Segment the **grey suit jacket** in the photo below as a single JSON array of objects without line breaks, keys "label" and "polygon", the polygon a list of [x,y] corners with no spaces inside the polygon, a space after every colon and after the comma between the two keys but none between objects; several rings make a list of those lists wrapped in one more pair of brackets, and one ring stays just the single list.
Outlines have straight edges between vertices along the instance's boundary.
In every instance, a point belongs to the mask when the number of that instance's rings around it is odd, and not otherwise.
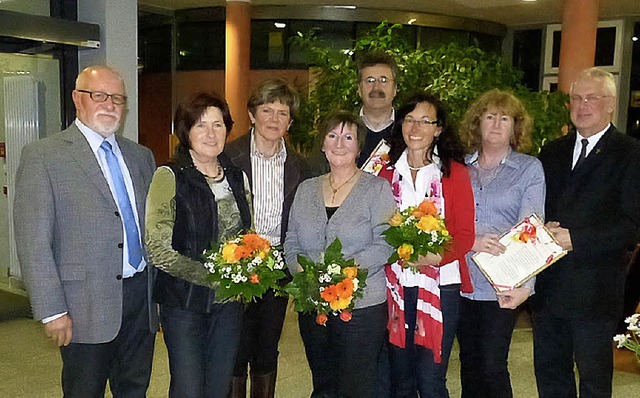
[{"label": "grey suit jacket", "polygon": [[[121,220],[117,213],[117,207],[106,180],[88,143],[74,123],[65,131],[27,145],[23,149],[16,179],[14,217],[17,250],[25,285],[30,297],[34,318],[38,320],[67,311],[73,321],[73,343],[101,343],[111,341],[117,334],[120,328],[122,312],[122,255],[123,229]],[[143,229],[146,197],[155,167],[155,161],[150,150],[118,135],[117,140],[130,173],[135,192],[137,210]],[[149,305],[150,329],[155,332],[157,326],[157,316],[154,308]],[[153,282],[150,276],[149,288]]]}]

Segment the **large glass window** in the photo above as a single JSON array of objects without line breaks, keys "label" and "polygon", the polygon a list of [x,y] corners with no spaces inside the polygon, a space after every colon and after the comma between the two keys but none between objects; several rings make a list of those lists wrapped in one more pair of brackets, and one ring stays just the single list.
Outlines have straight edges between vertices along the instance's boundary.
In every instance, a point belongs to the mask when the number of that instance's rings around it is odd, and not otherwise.
[{"label": "large glass window", "polygon": [[524,84],[531,90],[538,90],[540,82],[541,59],[542,39],[543,33],[542,29],[530,29],[526,30],[519,30],[514,32],[514,38],[513,57],[512,62],[513,66],[523,71],[524,74],[523,79]]},{"label": "large glass window", "polygon": [[177,51],[177,70],[207,70],[224,69],[225,65],[225,21],[203,21],[201,22],[186,22],[178,24]]}]

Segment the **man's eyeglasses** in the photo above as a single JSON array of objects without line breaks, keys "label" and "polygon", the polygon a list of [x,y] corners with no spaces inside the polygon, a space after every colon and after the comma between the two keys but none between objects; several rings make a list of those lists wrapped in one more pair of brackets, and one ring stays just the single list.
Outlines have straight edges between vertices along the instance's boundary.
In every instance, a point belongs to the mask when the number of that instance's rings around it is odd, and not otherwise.
[{"label": "man's eyeglasses", "polygon": [[381,85],[385,85],[388,84],[394,80],[385,76],[382,76],[378,78],[372,77],[368,77],[364,79],[364,83],[371,85],[375,84],[377,82],[381,84]]},{"label": "man's eyeglasses", "polygon": [[402,123],[405,125],[410,126],[416,125],[424,128],[430,125],[435,125],[439,124],[437,120],[433,121],[426,119],[417,120],[413,118],[409,117],[405,118],[404,118]]},{"label": "man's eyeglasses", "polygon": [[589,104],[598,102],[604,98],[607,98],[612,96],[606,95],[589,95],[585,97],[584,97],[577,95],[571,95],[570,100],[570,102],[575,103],[581,103],[583,102]]},{"label": "man's eyeglasses", "polygon": [[89,94],[91,99],[96,102],[105,102],[110,96],[114,105],[124,105],[127,101],[127,96],[120,94],[109,94],[104,92],[98,91],[91,91],[87,90],[77,89],[76,91]]}]

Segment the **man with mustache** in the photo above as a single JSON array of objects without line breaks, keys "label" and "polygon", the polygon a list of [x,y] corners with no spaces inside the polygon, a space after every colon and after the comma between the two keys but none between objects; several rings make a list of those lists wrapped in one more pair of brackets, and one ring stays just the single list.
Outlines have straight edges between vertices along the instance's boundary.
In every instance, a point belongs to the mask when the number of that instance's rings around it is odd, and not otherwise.
[{"label": "man with mustache", "polygon": [[127,100],[123,79],[115,70],[106,66],[91,66],[79,73],[72,95],[78,117],[68,129],[24,146],[16,178],[14,220],[17,249],[25,285],[30,297],[34,318],[43,322],[45,333],[60,348],[62,360],[62,388],[65,397],[104,397],[107,379],[114,397],[145,397],[150,378],[157,320],[155,305],[151,302],[152,270],[145,260],[142,244],[146,195],[156,166],[151,150],[114,133],[120,128]]},{"label": "man with mustache", "polygon": [[360,111],[360,116],[366,128],[366,137],[364,146],[357,160],[358,168],[364,164],[381,140],[385,139],[388,143],[391,135],[394,119],[393,101],[396,95],[399,70],[394,58],[383,52],[374,51],[364,54],[358,61],[358,93],[362,101],[362,107]]}]

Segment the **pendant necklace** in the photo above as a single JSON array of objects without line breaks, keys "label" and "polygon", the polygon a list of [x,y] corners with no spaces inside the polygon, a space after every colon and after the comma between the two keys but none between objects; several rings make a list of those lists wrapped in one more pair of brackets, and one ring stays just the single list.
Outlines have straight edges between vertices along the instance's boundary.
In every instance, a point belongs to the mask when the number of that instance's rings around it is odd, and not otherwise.
[{"label": "pendant necklace", "polygon": [[338,191],[353,179],[358,172],[358,168],[356,170],[352,175],[352,176],[339,186],[335,189],[331,181],[330,175],[328,176],[328,180],[330,187],[332,191],[332,197],[331,201],[333,204],[335,200],[335,196]]}]

